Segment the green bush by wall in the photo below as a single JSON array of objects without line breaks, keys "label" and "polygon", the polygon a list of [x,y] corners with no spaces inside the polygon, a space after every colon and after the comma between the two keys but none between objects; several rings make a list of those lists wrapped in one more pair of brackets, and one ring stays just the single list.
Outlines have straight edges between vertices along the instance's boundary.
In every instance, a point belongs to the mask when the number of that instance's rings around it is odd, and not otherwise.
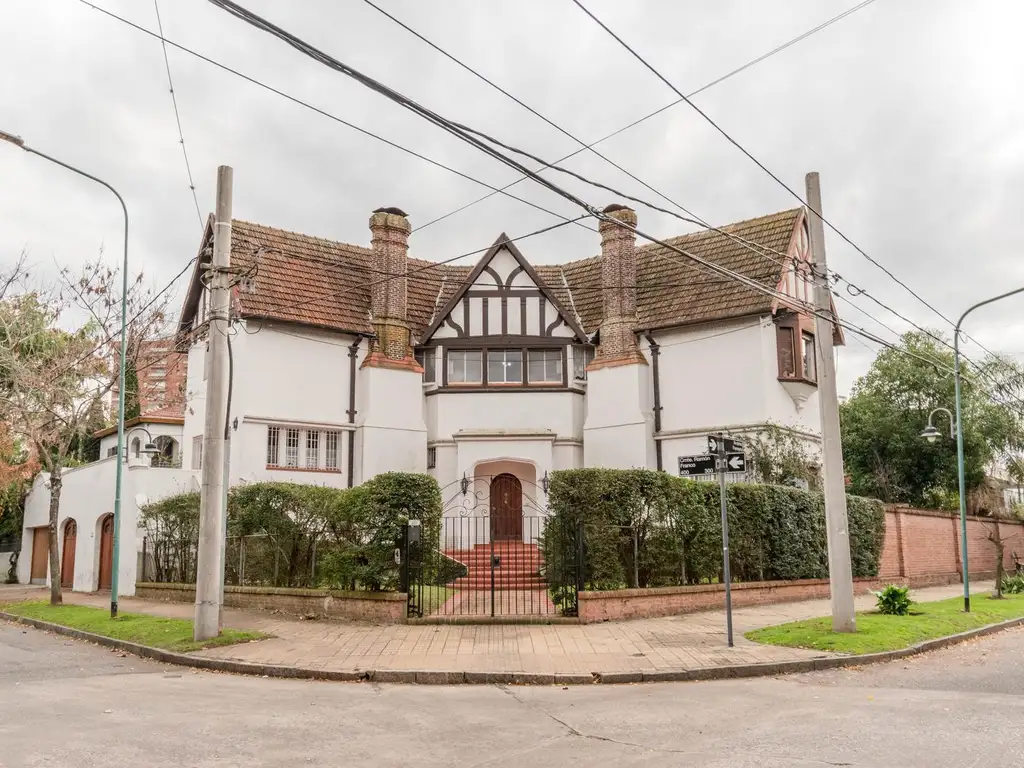
[{"label": "green bush by wall", "polygon": [[[549,496],[549,521],[543,542],[546,567],[553,573],[574,569],[574,564],[566,561],[572,552],[563,544],[570,531],[582,524],[585,545],[583,581],[589,589],[666,586],[718,581],[722,564],[719,491],[716,483],[692,481],[649,470],[582,469],[553,472]],[[735,581],[753,581],[825,578],[828,574],[823,494],[782,486],[731,483],[728,487],[731,574]],[[884,507],[877,501],[849,496],[847,500],[853,570],[855,577],[877,576],[884,533]]]},{"label": "green bush by wall", "polygon": [[[231,488],[228,497],[228,537],[226,572],[228,582],[252,585],[301,587],[322,586],[345,589],[396,590],[400,572],[393,555],[408,519],[420,519],[425,542],[439,541],[442,508],[440,491],[433,477],[409,473],[384,473],[353,489],[340,489],[292,483],[254,483]],[[195,581],[195,548],[198,535],[199,493],[168,497],[144,507],[140,520],[147,533],[149,550],[157,560],[150,577],[163,581]],[[237,542],[244,536],[244,575],[241,563],[243,557]]]}]

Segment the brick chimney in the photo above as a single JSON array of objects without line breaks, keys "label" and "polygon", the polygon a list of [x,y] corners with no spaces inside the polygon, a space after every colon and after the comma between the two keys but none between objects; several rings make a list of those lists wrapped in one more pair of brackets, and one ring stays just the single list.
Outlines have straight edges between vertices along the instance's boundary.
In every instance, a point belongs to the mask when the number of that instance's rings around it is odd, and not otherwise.
[{"label": "brick chimney", "polygon": [[[639,350],[634,330],[637,322],[637,261],[635,235],[632,229],[603,220],[599,224],[599,231],[601,235],[603,308],[600,329],[600,342],[592,368],[610,367],[646,362]],[[636,212],[622,205],[614,204],[604,208],[604,214],[634,228],[637,222]]]},{"label": "brick chimney", "polygon": [[406,213],[394,207],[376,209],[368,220],[372,235],[371,244],[371,317],[376,337],[372,344],[371,353],[364,362],[364,366],[408,367],[409,363],[415,366],[410,343],[410,332],[407,319],[407,270],[408,240],[411,229]]}]

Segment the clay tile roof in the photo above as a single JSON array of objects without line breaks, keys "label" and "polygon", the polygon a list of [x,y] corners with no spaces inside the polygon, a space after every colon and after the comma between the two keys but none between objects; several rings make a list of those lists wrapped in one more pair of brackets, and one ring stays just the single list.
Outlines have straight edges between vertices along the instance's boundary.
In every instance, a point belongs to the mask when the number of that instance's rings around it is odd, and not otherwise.
[{"label": "clay tile roof", "polygon": [[[646,244],[637,248],[638,329],[663,328],[729,318],[769,311],[772,305],[771,297],[727,278],[720,277],[669,248],[655,244]],[[737,240],[747,241],[781,253],[787,253],[793,232],[802,210],[797,208],[721,227],[722,231],[738,239],[734,239],[714,230],[703,230],[664,241],[703,259],[744,275],[774,290],[782,276],[782,257],[753,250]],[[564,265],[561,269],[571,288],[573,303],[587,332],[594,332],[600,323],[602,306],[600,256]]]},{"label": "clay tile roof", "polygon": [[[151,411],[125,421],[126,431],[135,426],[147,424],[184,424],[184,402]],[[92,437],[99,438],[117,433],[117,424],[94,432]]]},{"label": "clay tile roof", "polygon": [[[253,269],[252,286],[241,286],[236,293],[237,308],[244,317],[292,322],[346,332],[372,334],[369,283],[381,277],[372,269],[370,249],[239,220],[233,220],[232,266]],[[770,311],[772,298],[726,278],[720,278],[664,246],[650,244],[637,247],[638,330],[677,326]],[[587,333],[594,333],[600,324],[602,304],[600,256],[558,265],[537,265],[533,268],[549,290]],[[471,266],[441,264],[410,258],[408,264],[408,322],[417,341],[470,274]],[[673,245],[746,276],[774,289],[782,276],[781,256],[761,254],[715,230],[705,230],[665,240]],[[785,254],[802,210],[797,208],[721,227],[725,233]],[[191,305],[183,313],[183,321],[190,320],[200,287],[193,279]]]}]

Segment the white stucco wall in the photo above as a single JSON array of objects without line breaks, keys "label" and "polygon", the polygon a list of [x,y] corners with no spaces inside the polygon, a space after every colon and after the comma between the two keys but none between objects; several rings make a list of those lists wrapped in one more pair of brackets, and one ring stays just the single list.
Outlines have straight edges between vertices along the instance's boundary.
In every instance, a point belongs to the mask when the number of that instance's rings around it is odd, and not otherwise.
[{"label": "white stucco wall", "polygon": [[[98,588],[101,520],[114,508],[116,460],[112,457],[85,466],[64,471],[58,525],[58,558],[62,560],[64,541],[64,525],[69,518],[74,518],[77,525],[73,591],[94,591]],[[134,595],[139,550],[143,541],[137,523],[140,506],[167,496],[199,488],[195,473],[177,469],[128,466],[123,473],[120,537],[119,590],[122,596]],[[19,583],[28,583],[31,571],[33,530],[48,525],[50,496],[47,473],[39,473],[26,502],[21,557],[18,564]]]},{"label": "white stucco wall", "polygon": [[678,456],[705,453],[707,434],[720,430],[739,435],[754,433],[768,423],[794,431],[812,452],[818,450],[815,436],[821,432],[816,391],[800,407],[778,378],[775,325],[769,316],[680,330],[656,333],[655,338],[661,349],[659,360],[660,388],[662,406],[661,443],[663,468],[674,474],[678,473]]}]

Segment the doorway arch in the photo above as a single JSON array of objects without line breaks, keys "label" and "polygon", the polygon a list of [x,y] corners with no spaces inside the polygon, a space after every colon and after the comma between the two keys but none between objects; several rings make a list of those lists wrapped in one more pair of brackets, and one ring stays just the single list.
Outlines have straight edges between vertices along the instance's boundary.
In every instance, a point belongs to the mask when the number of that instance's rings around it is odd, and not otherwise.
[{"label": "doorway arch", "polygon": [[72,517],[65,521],[63,529],[63,548],[62,552],[60,578],[62,588],[73,589],[74,582],[75,555],[77,540],[77,523]]},{"label": "doorway arch", "polygon": [[491,533],[494,541],[521,541],[523,533],[523,494],[521,481],[514,475],[507,473],[502,473],[493,478],[490,485],[490,503]]},{"label": "doorway arch", "polygon": [[113,539],[114,527],[113,514],[107,514],[99,522],[100,534],[99,563],[98,590],[110,589],[112,581]]}]

